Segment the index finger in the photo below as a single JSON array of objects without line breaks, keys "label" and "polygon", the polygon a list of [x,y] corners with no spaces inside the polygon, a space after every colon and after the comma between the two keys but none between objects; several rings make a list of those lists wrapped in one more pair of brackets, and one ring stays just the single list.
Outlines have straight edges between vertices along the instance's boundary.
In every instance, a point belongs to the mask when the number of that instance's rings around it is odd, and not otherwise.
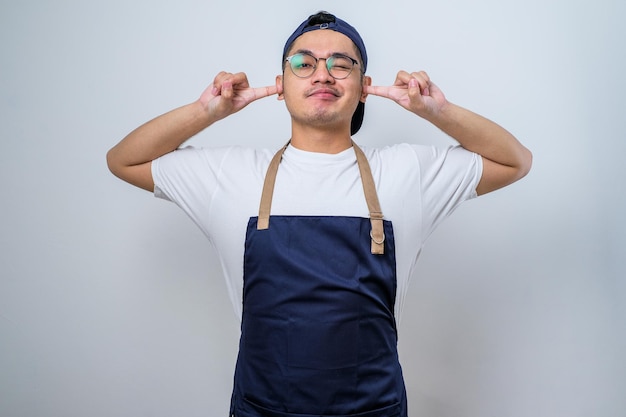
[{"label": "index finger", "polygon": [[272,95],[277,94],[277,89],[276,85],[272,85],[272,86],[253,88],[252,89],[254,93],[255,100],[258,99],[264,98]]},{"label": "index finger", "polygon": [[390,98],[390,91],[391,87],[375,86],[369,86],[367,85],[364,87],[365,93],[377,96],[388,98]]}]

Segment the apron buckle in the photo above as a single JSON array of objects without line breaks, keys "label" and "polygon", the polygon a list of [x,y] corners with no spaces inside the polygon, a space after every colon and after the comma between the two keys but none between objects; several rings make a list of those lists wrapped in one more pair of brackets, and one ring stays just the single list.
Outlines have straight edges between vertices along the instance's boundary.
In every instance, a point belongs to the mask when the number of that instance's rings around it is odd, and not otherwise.
[{"label": "apron buckle", "polygon": [[375,255],[380,255],[384,254],[384,247],[385,237],[383,223],[383,217],[382,212],[372,212],[370,215],[371,225],[372,227],[370,232],[371,242],[371,253]]}]

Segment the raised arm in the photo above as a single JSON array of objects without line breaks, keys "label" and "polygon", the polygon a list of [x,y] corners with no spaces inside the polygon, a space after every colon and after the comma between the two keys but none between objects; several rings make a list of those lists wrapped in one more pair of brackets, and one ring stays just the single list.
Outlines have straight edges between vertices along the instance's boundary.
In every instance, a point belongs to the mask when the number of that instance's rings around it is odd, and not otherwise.
[{"label": "raised arm", "polygon": [[425,72],[409,73],[400,71],[393,86],[386,87],[370,86],[366,87],[366,93],[392,99],[403,107],[430,122],[459,142],[461,146],[482,156],[483,160],[483,173],[477,189],[479,196],[508,185],[522,178],[529,172],[532,162],[532,154],[509,132],[497,124],[475,113],[449,102],[439,88],[433,83]]},{"label": "raised arm", "polygon": [[134,130],[107,153],[107,164],[112,173],[126,182],[149,191],[153,191],[154,184],[151,172],[151,161],[176,149],[187,140],[216,122],[242,109],[251,102],[277,93],[276,86],[257,88],[250,88],[245,73],[232,74],[223,72],[216,76],[213,83],[205,90],[197,101],[168,112],[148,122]]}]

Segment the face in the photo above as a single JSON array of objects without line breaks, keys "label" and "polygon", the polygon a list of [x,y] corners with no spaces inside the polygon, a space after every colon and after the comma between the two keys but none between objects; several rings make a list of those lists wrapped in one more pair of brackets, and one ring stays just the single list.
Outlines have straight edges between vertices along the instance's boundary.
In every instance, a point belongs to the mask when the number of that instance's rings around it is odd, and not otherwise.
[{"label": "face", "polygon": [[[293,74],[287,62],[283,74],[277,77],[277,85],[280,98],[284,99],[294,123],[310,126],[341,128],[349,127],[352,116],[359,101],[365,101],[366,96],[363,92],[363,84],[371,82],[369,77],[362,76],[362,69],[359,54],[353,43],[347,36],[332,30],[315,30],[304,34],[297,39],[290,48],[289,55],[299,52],[307,52],[316,57],[321,58],[313,75],[307,78],[300,78]],[[334,79],[328,72],[325,59],[334,54],[341,54],[353,58],[358,62],[348,77],[344,79]]]}]

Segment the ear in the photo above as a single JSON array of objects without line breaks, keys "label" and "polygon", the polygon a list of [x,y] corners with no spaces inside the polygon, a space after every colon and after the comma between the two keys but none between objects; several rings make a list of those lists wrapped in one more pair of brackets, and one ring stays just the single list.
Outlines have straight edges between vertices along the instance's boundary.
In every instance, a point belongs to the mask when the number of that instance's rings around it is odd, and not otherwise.
[{"label": "ear", "polygon": [[365,91],[365,86],[371,86],[372,84],[372,80],[370,76],[364,76],[363,79],[362,92],[360,100],[361,102],[365,103],[368,95]]},{"label": "ear", "polygon": [[281,75],[277,75],[275,80],[277,91],[278,96],[278,100],[284,100],[283,89],[283,76]]}]

